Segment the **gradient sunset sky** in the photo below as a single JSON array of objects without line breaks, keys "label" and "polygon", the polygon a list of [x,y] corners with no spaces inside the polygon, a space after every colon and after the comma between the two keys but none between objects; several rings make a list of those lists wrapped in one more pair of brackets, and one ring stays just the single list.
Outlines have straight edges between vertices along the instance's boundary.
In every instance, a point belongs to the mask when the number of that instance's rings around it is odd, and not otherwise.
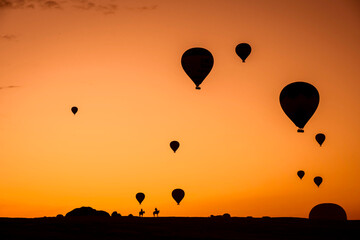
[{"label": "gradient sunset sky", "polygon": [[[345,209],[349,219],[360,219],[360,78],[360,2],[347,0],[253,0],[150,0],[146,1],[126,0],[117,1],[83,0],[0,0],[0,217],[38,217],[64,214],[77,207],[88,206],[109,212],[116,211],[124,215],[135,214],[143,207],[146,216],[151,216],[155,206],[160,210],[160,216],[206,216],[227,213],[236,216],[308,217],[311,208],[317,204],[327,202],[337,203]],[[301,134],[280,107],[279,94],[286,85],[296,81],[304,81],[313,84],[321,94],[319,107]],[[204,47],[214,55],[214,67],[198,91],[181,66],[181,55],[191,47]],[[236,45],[244,41],[252,46],[252,53],[244,64],[235,52]],[[179,207],[171,197],[171,191],[176,188],[185,189],[185,197]],[[323,132],[327,138],[321,148],[315,140],[315,134]],[[168,144],[173,140],[180,141],[180,147],[174,155]],[[140,207],[135,198],[136,192],[145,192],[146,198]],[[322,176],[324,180],[319,189],[313,182],[314,176]],[[305,176],[301,181],[296,174],[298,170],[305,170]],[[70,110],[73,105],[80,109],[74,117]]]}]

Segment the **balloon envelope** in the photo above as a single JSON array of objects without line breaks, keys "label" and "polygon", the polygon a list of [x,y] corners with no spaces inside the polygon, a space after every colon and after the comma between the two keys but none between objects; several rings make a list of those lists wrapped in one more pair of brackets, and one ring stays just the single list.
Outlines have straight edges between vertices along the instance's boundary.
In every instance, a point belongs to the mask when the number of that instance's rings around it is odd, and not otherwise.
[{"label": "balloon envelope", "polygon": [[174,189],[172,192],[172,195],[173,199],[177,202],[178,206],[179,204],[184,197],[185,193],[182,189]]},{"label": "balloon envelope", "polygon": [[192,48],[188,50],[182,55],[181,62],[182,66],[186,74],[189,76],[196,86],[196,89],[200,89],[199,85],[200,85],[210,72],[213,66],[214,62],[214,60],[212,54],[207,50],[203,48]]},{"label": "balloon envelope", "polygon": [[141,204],[145,197],[145,194],[141,192],[140,192],[136,194],[136,198],[139,203],[140,204]]},{"label": "balloon envelope", "polygon": [[74,107],[71,108],[72,113],[75,115],[77,113],[78,109],[78,108],[74,106]]},{"label": "balloon envelope", "polygon": [[301,179],[304,177],[305,173],[303,170],[299,170],[297,173],[298,177]]},{"label": "balloon envelope", "polygon": [[251,52],[251,46],[249,44],[245,43],[241,43],[237,45],[235,49],[237,55],[241,58],[244,63],[246,59],[250,54]]},{"label": "balloon envelope", "polygon": [[317,142],[318,142],[321,147],[322,145],[325,140],[325,135],[321,133],[320,133],[316,135],[315,138]]},{"label": "balloon envelope", "polygon": [[332,203],[321,203],[312,208],[309,214],[309,219],[324,220],[347,220],[347,216],[345,210],[340,206],[336,204]]},{"label": "balloon envelope", "polygon": [[178,149],[180,144],[179,143],[178,141],[172,141],[171,143],[170,141],[170,146],[171,148],[174,152],[175,153],[177,149]]},{"label": "balloon envelope", "polygon": [[322,177],[317,176],[317,177],[314,178],[314,183],[319,187],[323,180]]},{"label": "balloon envelope", "polygon": [[285,113],[298,128],[298,132],[303,132],[303,128],[315,112],[318,106],[319,102],[319,94],[316,88],[312,85],[308,83],[302,82],[295,82],[288,85],[281,91],[280,96],[280,103],[282,108]]}]

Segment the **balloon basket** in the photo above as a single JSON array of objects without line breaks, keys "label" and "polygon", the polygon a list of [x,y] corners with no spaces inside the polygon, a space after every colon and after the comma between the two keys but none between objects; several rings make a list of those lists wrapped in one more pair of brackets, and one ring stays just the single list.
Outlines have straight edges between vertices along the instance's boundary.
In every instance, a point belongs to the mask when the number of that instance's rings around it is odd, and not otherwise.
[{"label": "balloon basket", "polygon": [[304,133],[304,130],[302,129],[298,129],[297,132],[302,133]]},{"label": "balloon basket", "polygon": [[198,86],[197,85],[195,89],[199,90],[202,89]]}]

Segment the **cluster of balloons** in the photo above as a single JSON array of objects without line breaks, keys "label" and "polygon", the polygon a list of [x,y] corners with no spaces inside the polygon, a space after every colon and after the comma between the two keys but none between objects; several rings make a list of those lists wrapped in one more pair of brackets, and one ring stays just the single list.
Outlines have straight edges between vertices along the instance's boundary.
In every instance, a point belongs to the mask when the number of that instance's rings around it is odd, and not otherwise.
[{"label": "cluster of balloons", "polygon": [[[318,107],[320,98],[318,90],[311,84],[304,82],[293,82],[283,88],[280,94],[280,103],[281,107],[285,113],[298,128],[297,132],[304,132],[304,127],[313,115]],[[181,59],[181,64],[185,72],[195,84],[196,89],[200,89],[201,84],[213,68],[214,59],[210,51],[203,48],[197,47],[186,50]],[[235,51],[244,63],[251,52],[251,46],[247,43],[241,43],[236,46]],[[173,199],[179,204],[186,194],[182,189],[174,189],[172,192]],[[319,133],[314,137],[321,147],[324,142],[325,140],[325,136],[323,133]],[[170,141],[170,147],[175,154],[181,144],[177,141]],[[145,198],[145,194],[139,191],[135,196],[140,205]],[[320,176],[314,178],[315,184],[319,187],[323,180]],[[301,180],[304,177],[305,173],[302,169],[296,173]],[[70,109],[74,115],[78,112],[78,108],[74,106]]]},{"label": "cluster of balloons", "polygon": [[[195,48],[191,48],[184,52],[181,59],[181,64],[185,72],[190,78],[194,82],[196,89],[201,90],[200,85],[211,71],[214,63],[214,59],[210,51],[206,49],[197,47]],[[244,63],[246,59],[250,54],[251,52],[251,46],[246,43],[241,43],[236,46],[235,51],[237,55],[241,58]]]},{"label": "cluster of balloons", "polygon": [[[178,205],[179,205],[183,198],[184,198],[185,194],[184,190],[177,188],[172,191],[172,196],[174,200],[175,200]],[[137,198],[135,199],[139,202],[140,206],[141,204],[145,198],[145,194],[141,192],[140,192],[138,193],[137,193],[135,197]]]},{"label": "cluster of balloons", "polygon": [[[315,184],[319,187],[323,181],[322,177],[318,176],[316,176],[313,180]],[[305,173],[303,170],[299,170],[297,173],[298,177],[301,179],[304,177]]]}]

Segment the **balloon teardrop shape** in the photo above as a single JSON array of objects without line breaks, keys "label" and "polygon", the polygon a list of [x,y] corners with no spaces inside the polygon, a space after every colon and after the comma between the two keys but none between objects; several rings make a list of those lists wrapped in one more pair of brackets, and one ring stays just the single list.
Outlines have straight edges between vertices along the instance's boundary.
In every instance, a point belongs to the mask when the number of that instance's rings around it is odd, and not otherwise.
[{"label": "balloon teardrop shape", "polygon": [[298,177],[301,179],[304,177],[305,173],[303,170],[299,170],[297,173]]},{"label": "balloon teardrop shape", "polygon": [[324,134],[320,133],[316,135],[315,138],[318,143],[319,143],[320,147],[322,146],[323,142],[324,142],[326,137],[325,136]]},{"label": "balloon teardrop shape", "polygon": [[182,189],[174,189],[172,192],[172,195],[173,199],[177,202],[178,206],[184,197],[185,193]]},{"label": "balloon teardrop shape", "polygon": [[319,94],[316,88],[312,85],[308,83],[302,82],[295,82],[288,85],[281,91],[280,96],[280,103],[282,108],[285,113],[298,128],[298,132],[304,132],[303,128],[315,112],[318,106],[319,102]]},{"label": "balloon teardrop shape", "polygon": [[136,198],[140,205],[141,205],[141,204],[143,201],[145,197],[145,194],[141,192],[140,192],[136,194]]},{"label": "balloon teardrop shape", "polygon": [[170,142],[170,147],[174,152],[175,153],[179,147],[180,145],[178,141],[174,141]]},{"label": "balloon teardrop shape", "polygon": [[244,63],[246,59],[250,54],[251,52],[251,46],[249,44],[245,43],[241,43],[237,45],[235,49],[236,54],[241,58]]},{"label": "balloon teardrop shape", "polygon": [[74,105],[71,109],[71,110],[74,115],[78,112],[78,108],[75,106]]},{"label": "balloon teardrop shape", "polygon": [[322,177],[318,176],[317,175],[314,179],[314,183],[319,187],[320,185],[323,181]]},{"label": "balloon teardrop shape", "polygon": [[194,83],[196,85],[196,89],[200,89],[200,85],[210,72],[213,66],[214,62],[214,60],[212,54],[207,50],[203,48],[192,48],[185,51],[186,52],[182,55],[181,62],[182,66],[185,72],[190,78]]}]

